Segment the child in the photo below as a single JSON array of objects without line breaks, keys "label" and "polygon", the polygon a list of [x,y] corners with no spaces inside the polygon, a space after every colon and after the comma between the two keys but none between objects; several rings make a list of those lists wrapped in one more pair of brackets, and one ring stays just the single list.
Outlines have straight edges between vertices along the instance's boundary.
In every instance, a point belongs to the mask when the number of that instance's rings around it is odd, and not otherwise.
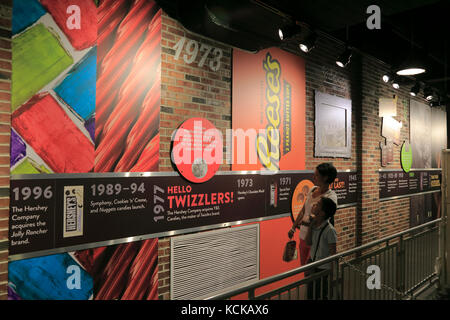
[{"label": "child", "polygon": [[[328,198],[322,198],[319,202],[313,205],[310,217],[310,222],[311,228],[309,228],[306,237],[306,243],[311,246],[309,263],[320,260],[336,254],[336,250],[337,234],[329,219],[333,217],[336,211],[336,205],[334,201]],[[320,297],[327,300],[328,290],[328,275],[322,278],[322,286],[320,279],[315,281],[316,291],[315,289],[316,294],[313,297],[313,284],[308,285],[308,299],[316,299]],[[318,272],[332,268],[329,262],[314,269],[312,273]]]}]

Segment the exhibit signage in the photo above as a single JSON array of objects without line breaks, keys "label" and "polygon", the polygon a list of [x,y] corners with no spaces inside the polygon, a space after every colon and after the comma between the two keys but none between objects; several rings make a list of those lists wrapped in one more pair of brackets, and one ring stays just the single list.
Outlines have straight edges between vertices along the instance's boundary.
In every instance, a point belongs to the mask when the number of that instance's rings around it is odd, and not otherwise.
[{"label": "exhibit signage", "polygon": [[399,197],[406,197],[418,194],[436,192],[440,192],[442,176],[441,169],[419,169],[415,170],[411,170],[408,174],[400,170],[379,171],[379,197],[381,201]]},{"label": "exhibit signage", "polygon": [[[11,180],[10,222],[9,235],[10,243],[9,252],[10,256],[27,254],[35,252],[34,256],[70,250],[92,247],[90,244],[102,245],[107,241],[143,236],[147,238],[197,231],[201,228],[212,228],[244,221],[258,221],[290,215],[292,196],[297,185],[304,180],[311,180],[313,173],[309,171],[288,171],[270,175],[263,175],[258,172],[221,172],[205,183],[198,184],[189,182],[175,173],[127,173],[28,175],[16,176]],[[355,173],[341,172],[333,185],[338,195],[339,205],[350,205],[356,201]]]}]

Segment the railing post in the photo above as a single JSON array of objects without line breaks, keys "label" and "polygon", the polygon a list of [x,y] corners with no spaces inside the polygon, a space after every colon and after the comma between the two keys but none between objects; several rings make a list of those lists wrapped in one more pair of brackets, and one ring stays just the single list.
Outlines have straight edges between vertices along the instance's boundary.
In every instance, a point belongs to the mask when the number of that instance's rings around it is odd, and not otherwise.
[{"label": "railing post", "polygon": [[332,264],[332,273],[331,275],[333,279],[331,283],[330,299],[335,300],[340,300],[341,293],[340,290],[341,286],[340,285],[342,278],[342,276],[340,272],[340,265],[339,260],[335,260]]},{"label": "railing post", "polygon": [[337,261],[336,263],[336,260],[329,264],[331,264],[330,275],[329,273],[328,280],[329,280],[327,284],[326,284],[328,287],[328,299],[331,300],[336,300],[336,291],[338,275],[338,270],[336,267]]},{"label": "railing post", "polygon": [[446,215],[444,215],[441,222],[439,223],[438,234],[438,260],[437,262],[439,282],[439,286],[442,287],[449,283],[448,278],[448,262],[446,257],[447,255],[446,249],[447,247],[446,243],[447,231],[449,227],[448,224],[448,220]]},{"label": "railing post", "polygon": [[[442,197],[441,206],[441,215],[442,219],[440,231],[440,264],[441,270],[440,281],[440,285],[450,285],[450,264],[448,260],[450,253],[450,239],[449,235],[450,229],[450,220],[448,219],[449,215],[450,201],[449,179],[450,165],[450,149],[446,149],[442,151],[442,174],[441,193]],[[450,128],[446,129],[450,130]]]},{"label": "railing post", "polygon": [[403,297],[398,293],[399,292],[403,293],[405,289],[405,246],[403,238],[403,235],[401,235],[397,246],[398,248],[397,252],[396,271],[396,289],[397,291],[396,296],[396,300],[399,300]]},{"label": "railing post", "polygon": [[345,284],[344,273],[344,263],[343,263],[337,267],[340,269],[339,275],[340,273],[340,277],[339,281],[340,281],[338,288],[338,294],[339,292],[338,300],[344,300]]}]

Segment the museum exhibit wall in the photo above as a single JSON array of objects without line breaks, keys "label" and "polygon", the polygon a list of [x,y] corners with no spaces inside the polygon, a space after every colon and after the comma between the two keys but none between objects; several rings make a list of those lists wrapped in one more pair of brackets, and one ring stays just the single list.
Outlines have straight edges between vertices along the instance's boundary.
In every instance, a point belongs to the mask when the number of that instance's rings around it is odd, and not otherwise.
[{"label": "museum exhibit wall", "polygon": [[[21,1],[22,6],[3,0],[0,4],[0,235],[0,243],[20,239],[11,237],[9,198],[10,176],[25,174],[92,173],[137,172],[158,171],[168,173],[176,171],[171,161],[171,138],[175,130],[186,120],[196,117],[208,119],[226,137],[227,129],[236,129],[239,100],[249,93],[236,85],[241,81],[246,86],[245,71],[232,69],[239,65],[239,59],[257,59],[263,73],[262,58],[269,54],[293,74],[283,78],[292,85],[294,111],[299,113],[291,124],[297,142],[291,148],[294,160],[280,160],[280,170],[313,170],[321,162],[332,162],[340,172],[354,171],[358,178],[357,202],[336,212],[335,222],[340,252],[408,228],[415,218],[411,214],[411,198],[379,201],[379,169],[400,169],[400,145],[393,145],[393,162],[381,168],[382,119],[379,115],[379,99],[397,96],[395,120],[402,122],[401,141],[410,139],[410,101],[424,102],[418,98],[411,98],[407,89],[395,90],[380,80],[389,67],[373,57],[355,54],[347,68],[338,68],[335,63],[336,55],[344,49],[344,45],[326,37],[319,37],[315,49],[308,54],[272,48],[254,55],[190,32],[150,1],[92,1],[42,1],[33,0]],[[11,261],[8,266],[8,245],[0,246],[0,298],[21,299],[171,299],[171,237],[161,237]],[[316,93],[322,93],[351,102],[349,157],[319,157],[315,155],[316,131]],[[260,279],[301,266],[299,261],[282,262],[281,255],[292,222],[290,216],[259,222]],[[77,4],[83,10],[97,13],[81,35],[65,25],[67,5]],[[83,290],[68,290],[66,286],[67,266],[80,266]],[[42,63],[32,68],[38,53],[58,52],[58,68],[42,69]],[[245,170],[223,162],[219,171]],[[24,73],[35,78],[30,85],[21,83]],[[63,137],[57,141],[50,135],[56,130]],[[39,106],[51,108],[47,115],[39,111]],[[426,200],[422,199],[415,206],[421,209]],[[262,77],[251,85],[260,86]],[[255,112],[255,124],[261,115]],[[68,142],[69,138],[77,139],[78,143]],[[20,54],[14,54],[16,48],[21,48]],[[224,145],[224,155],[229,151]]]},{"label": "museum exhibit wall", "polygon": [[[381,151],[380,144],[384,139],[381,135],[382,118],[379,117],[379,98],[398,96],[396,106],[397,116],[393,118],[402,122],[401,140],[409,140],[409,109],[410,99],[424,102],[419,98],[412,98],[406,88],[396,90],[381,81],[382,75],[389,70],[389,66],[372,57],[364,56],[354,61],[344,69],[337,67],[335,63],[335,55],[344,49],[343,45],[327,38],[319,37],[316,47],[307,55],[297,52],[291,53],[303,58],[305,71],[305,153],[304,170],[314,170],[317,165],[323,162],[332,162],[338,170],[358,171],[361,191],[357,206],[339,209],[336,214],[335,223],[338,236],[338,251],[343,251],[406,229],[410,226],[410,198],[379,202],[379,189],[378,182],[380,169],[401,169],[400,160],[400,146],[394,145],[394,161],[385,167],[381,167]],[[162,42],[162,80],[163,86],[160,130],[161,136],[160,170],[173,170],[170,165],[170,136],[180,123],[193,116],[205,117],[210,120],[222,131],[232,128],[232,107],[234,90],[231,57],[234,49],[210,39],[191,33],[175,20],[163,13]],[[314,97],[316,91],[342,98],[352,100],[351,139],[351,158],[314,157],[315,134],[315,102]],[[199,68],[195,62],[188,64],[181,58],[175,59],[176,52],[174,48],[182,37],[215,47],[224,49],[223,68],[217,73],[212,73],[207,67]],[[170,238],[159,238],[160,250],[160,295],[165,298],[170,297]],[[278,219],[259,223],[273,225],[277,234],[283,234],[287,221]],[[291,268],[291,266],[273,266],[267,270],[267,276]],[[231,170],[230,165],[223,164],[220,170]],[[273,254],[282,248],[275,247]]]}]

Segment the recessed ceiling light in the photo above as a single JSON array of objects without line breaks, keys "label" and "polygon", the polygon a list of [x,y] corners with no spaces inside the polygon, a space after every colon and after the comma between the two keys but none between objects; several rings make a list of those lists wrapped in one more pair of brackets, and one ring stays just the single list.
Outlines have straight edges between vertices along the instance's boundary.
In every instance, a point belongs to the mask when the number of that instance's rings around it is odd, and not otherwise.
[{"label": "recessed ceiling light", "polygon": [[396,73],[403,76],[414,75],[420,74],[426,72],[426,68],[423,61],[423,58],[419,56],[419,54],[415,51],[411,50],[406,59],[404,59],[400,66],[397,69]]},{"label": "recessed ceiling light", "polygon": [[415,75],[423,73],[426,71],[424,68],[407,68],[397,71],[397,74],[400,75],[406,76],[407,75]]}]

